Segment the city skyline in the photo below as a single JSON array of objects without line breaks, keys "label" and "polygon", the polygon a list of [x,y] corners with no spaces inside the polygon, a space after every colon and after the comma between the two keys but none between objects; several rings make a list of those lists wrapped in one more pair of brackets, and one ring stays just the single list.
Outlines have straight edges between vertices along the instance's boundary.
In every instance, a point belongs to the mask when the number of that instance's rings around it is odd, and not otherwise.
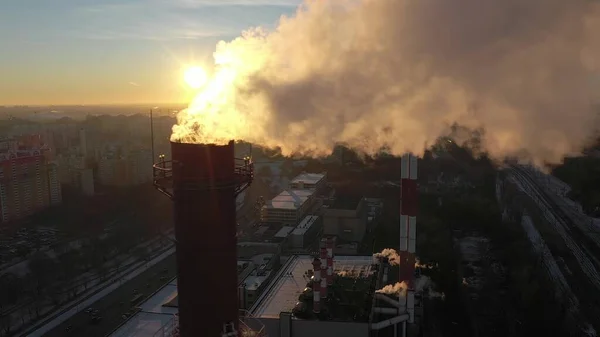
[{"label": "city skyline", "polygon": [[243,30],[254,26],[273,27],[281,15],[294,13],[301,0],[136,0],[95,2],[88,0],[60,0],[48,3],[37,0],[23,0],[4,3],[0,7],[0,38],[5,46],[0,53],[0,74],[5,80],[0,83],[0,105],[25,105],[136,104],[158,102],[188,103],[194,92],[184,85],[182,71],[189,66],[200,66],[210,69],[216,43],[221,40],[229,41],[240,35]]}]

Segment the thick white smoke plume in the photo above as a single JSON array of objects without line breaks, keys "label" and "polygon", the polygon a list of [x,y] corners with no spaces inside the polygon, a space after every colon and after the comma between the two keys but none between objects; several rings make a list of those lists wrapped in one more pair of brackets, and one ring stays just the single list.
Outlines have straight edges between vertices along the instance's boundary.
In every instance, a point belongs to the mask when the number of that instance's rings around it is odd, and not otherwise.
[{"label": "thick white smoke plume", "polygon": [[392,285],[387,285],[382,288],[383,289],[376,290],[376,293],[379,293],[391,295],[398,295],[404,297],[406,296],[407,285],[405,281],[401,282],[398,282]]},{"label": "thick white smoke plume", "polygon": [[400,257],[397,252],[393,249],[389,248],[385,248],[381,252],[373,254],[374,258],[378,259],[383,257],[388,258],[390,265],[399,265],[400,261]]},{"label": "thick white smoke plume", "polygon": [[239,139],[270,147],[281,147],[284,154],[296,152],[318,155],[329,154],[335,143],[343,143],[371,154],[385,147],[395,155],[411,151],[418,155],[439,136],[447,134],[449,125],[456,122],[468,128],[485,128],[483,147],[494,157],[499,158],[525,150],[537,161],[557,162],[564,155],[580,150],[589,138],[596,122],[592,104],[600,91],[597,71],[600,66],[600,3],[592,0],[315,0],[306,2],[293,17],[283,17],[273,32],[253,28],[232,42],[219,42],[214,55],[216,69],[208,84],[185,111],[180,112],[171,140],[187,142],[222,142],[231,139]]}]

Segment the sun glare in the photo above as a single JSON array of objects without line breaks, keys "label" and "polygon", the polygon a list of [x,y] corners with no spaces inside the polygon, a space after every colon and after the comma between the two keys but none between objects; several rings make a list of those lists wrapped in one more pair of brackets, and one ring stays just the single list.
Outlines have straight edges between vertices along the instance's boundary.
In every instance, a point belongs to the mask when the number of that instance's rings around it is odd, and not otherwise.
[{"label": "sun glare", "polygon": [[207,74],[203,68],[197,66],[193,66],[186,69],[184,73],[184,81],[190,88],[194,89],[198,89],[202,87],[207,81]]}]

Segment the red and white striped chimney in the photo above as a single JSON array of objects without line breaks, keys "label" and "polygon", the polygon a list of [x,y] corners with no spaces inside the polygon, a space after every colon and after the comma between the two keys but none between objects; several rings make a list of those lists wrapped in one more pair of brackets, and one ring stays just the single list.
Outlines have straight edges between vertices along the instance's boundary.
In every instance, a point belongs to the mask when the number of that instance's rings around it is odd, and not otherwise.
[{"label": "red and white striped chimney", "polygon": [[328,294],[327,283],[327,270],[328,272],[327,263],[327,250],[325,246],[324,245],[320,248],[321,270],[321,298],[327,298]]},{"label": "red and white striped chimney", "polygon": [[400,280],[406,282],[408,287],[406,298],[400,298],[401,302],[406,303],[407,310],[409,314],[409,322],[414,322],[414,277],[416,242],[416,219],[418,202],[417,185],[417,157],[410,154],[404,154],[401,159],[401,206],[400,229],[400,255],[401,259],[400,266]]},{"label": "red and white striped chimney", "polygon": [[321,284],[321,261],[319,258],[315,257],[313,261],[313,281],[312,285],[313,293],[313,313],[320,313],[320,300],[321,290],[320,292]]},{"label": "red and white striped chimney", "polygon": [[328,237],[326,242],[327,256],[327,284],[332,286],[333,282],[333,257],[334,241],[333,237]]}]

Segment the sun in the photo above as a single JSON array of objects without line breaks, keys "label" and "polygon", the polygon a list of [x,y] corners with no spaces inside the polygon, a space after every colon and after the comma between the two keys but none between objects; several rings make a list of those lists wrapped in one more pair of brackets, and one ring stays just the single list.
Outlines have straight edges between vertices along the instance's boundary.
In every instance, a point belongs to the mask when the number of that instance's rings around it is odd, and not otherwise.
[{"label": "sun", "polygon": [[207,75],[205,71],[202,67],[197,66],[193,66],[188,68],[184,71],[184,81],[190,88],[194,89],[198,89],[202,87],[207,81]]}]

